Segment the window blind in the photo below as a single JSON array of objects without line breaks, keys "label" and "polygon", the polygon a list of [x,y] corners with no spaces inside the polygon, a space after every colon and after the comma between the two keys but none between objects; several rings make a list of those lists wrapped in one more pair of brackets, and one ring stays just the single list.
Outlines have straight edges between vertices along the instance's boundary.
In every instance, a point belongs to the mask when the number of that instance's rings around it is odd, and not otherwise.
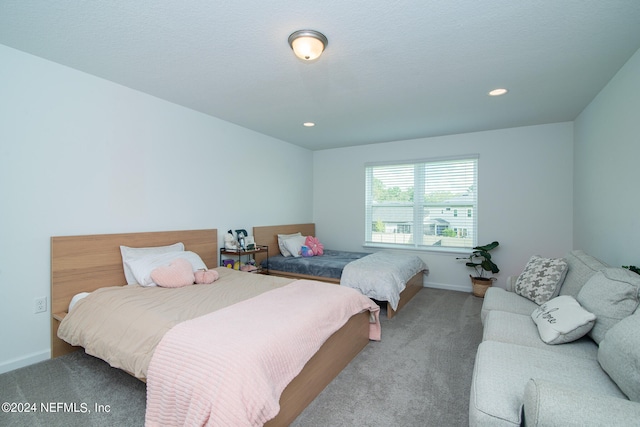
[{"label": "window blind", "polygon": [[369,164],[365,165],[366,184],[365,205],[366,227],[365,246],[386,246],[430,249],[451,248],[465,249],[477,246],[477,198],[478,186],[477,177],[478,155],[464,157],[406,162]]}]

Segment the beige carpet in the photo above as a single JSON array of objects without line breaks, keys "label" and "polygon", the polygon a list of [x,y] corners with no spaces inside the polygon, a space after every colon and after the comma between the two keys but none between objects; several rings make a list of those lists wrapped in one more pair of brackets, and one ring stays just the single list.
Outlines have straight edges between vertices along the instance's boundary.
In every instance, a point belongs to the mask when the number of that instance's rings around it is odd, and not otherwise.
[{"label": "beige carpet", "polygon": [[483,300],[468,293],[456,292],[425,288],[392,320],[383,319],[381,343],[371,342],[310,405],[295,421],[294,426],[464,426],[468,425],[468,399],[476,350],[481,340],[482,330],[480,319],[480,311]]}]

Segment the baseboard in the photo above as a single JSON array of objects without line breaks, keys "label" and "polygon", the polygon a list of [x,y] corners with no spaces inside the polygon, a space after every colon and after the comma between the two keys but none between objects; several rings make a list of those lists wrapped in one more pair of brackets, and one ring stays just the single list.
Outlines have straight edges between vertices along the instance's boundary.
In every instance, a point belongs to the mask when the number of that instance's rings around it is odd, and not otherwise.
[{"label": "baseboard", "polygon": [[50,350],[46,350],[41,352],[35,353],[16,359],[11,360],[7,362],[0,364],[0,374],[15,370],[24,367],[50,359]]},{"label": "baseboard", "polygon": [[455,285],[438,283],[430,282],[425,282],[424,285],[426,287],[432,288],[449,290],[469,293],[472,292],[472,285]]}]

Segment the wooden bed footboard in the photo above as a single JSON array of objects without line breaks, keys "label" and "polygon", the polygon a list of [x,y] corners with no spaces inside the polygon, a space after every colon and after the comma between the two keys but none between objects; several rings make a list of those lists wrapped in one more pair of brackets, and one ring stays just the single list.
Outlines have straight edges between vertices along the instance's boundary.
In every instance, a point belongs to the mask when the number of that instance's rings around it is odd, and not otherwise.
[{"label": "wooden bed footboard", "polygon": [[306,364],[298,376],[292,380],[282,393],[280,400],[280,411],[277,416],[264,425],[269,427],[288,426],[349,363],[369,342],[369,312],[364,312],[353,316],[340,330],[335,333],[323,344],[319,350]]}]

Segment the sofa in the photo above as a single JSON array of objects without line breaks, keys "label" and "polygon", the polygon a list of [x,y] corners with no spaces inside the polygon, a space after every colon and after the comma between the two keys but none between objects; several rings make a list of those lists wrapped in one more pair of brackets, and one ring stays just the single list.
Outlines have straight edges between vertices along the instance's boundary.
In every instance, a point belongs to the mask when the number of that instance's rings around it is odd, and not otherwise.
[{"label": "sofa", "polygon": [[611,267],[583,251],[571,251],[562,258],[552,259],[535,256],[530,259],[521,275],[508,278],[506,288],[492,287],[486,292],[482,307],[483,339],[477,350],[470,393],[469,426],[531,426],[640,425],[640,275],[620,267]]}]

